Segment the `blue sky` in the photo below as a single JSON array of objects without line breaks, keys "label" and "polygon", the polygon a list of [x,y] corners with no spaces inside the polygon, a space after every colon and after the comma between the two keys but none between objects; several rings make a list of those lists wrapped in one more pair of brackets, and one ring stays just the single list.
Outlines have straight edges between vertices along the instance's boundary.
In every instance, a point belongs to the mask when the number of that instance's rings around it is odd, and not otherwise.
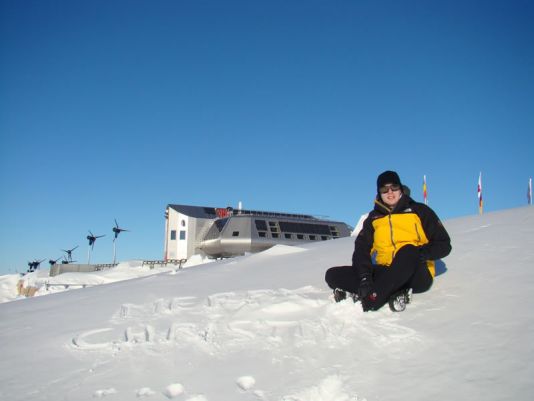
[{"label": "blue sky", "polygon": [[486,212],[526,205],[527,179],[534,174],[532,151],[534,147],[534,5],[528,1],[230,1],[0,1],[0,272],[26,270],[28,260],[62,257],[62,250],[79,245],[73,257],[81,262],[87,261],[87,230],[107,236],[97,240],[91,261],[111,262],[114,218],[131,232],[121,234],[117,243],[118,259],[159,259],[163,256],[164,210],[168,203],[234,207],[241,200],[245,208],[323,215],[355,225],[360,215],[372,208],[377,174],[387,169],[397,170],[417,201],[421,199],[422,176],[426,173],[430,206],[444,219],[477,213],[477,175],[482,171]]}]

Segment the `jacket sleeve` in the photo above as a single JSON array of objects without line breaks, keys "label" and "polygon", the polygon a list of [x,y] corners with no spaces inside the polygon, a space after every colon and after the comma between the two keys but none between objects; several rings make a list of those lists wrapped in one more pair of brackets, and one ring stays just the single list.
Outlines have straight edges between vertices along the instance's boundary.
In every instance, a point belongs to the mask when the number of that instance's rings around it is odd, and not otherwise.
[{"label": "jacket sleeve", "polygon": [[429,243],[423,246],[422,250],[426,255],[429,260],[434,260],[446,257],[452,251],[451,240],[445,228],[434,211],[426,205],[420,204],[420,213],[419,213],[425,233],[429,241]]},{"label": "jacket sleeve", "polygon": [[371,215],[364,221],[362,229],[355,240],[355,247],[352,258],[352,266],[360,276],[364,274],[372,274],[372,265],[371,252],[374,235],[374,229],[372,223]]}]

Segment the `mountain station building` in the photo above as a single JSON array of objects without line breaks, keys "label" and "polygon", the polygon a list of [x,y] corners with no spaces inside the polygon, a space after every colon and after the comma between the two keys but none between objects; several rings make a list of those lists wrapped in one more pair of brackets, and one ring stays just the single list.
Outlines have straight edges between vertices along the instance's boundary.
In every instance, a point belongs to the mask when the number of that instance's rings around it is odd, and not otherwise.
[{"label": "mountain station building", "polygon": [[236,209],[169,204],[166,209],[165,216],[165,235],[164,260],[186,260],[195,255],[212,258],[224,258],[259,252],[278,244],[295,245],[317,241],[322,241],[350,236],[351,228],[343,222],[320,219],[310,215]]}]

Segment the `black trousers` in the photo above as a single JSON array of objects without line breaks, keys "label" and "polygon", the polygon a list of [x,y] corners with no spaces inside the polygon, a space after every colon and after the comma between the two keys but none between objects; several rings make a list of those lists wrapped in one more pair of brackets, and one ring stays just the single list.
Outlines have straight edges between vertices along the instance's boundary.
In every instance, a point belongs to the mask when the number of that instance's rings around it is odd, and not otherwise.
[{"label": "black trousers", "polygon": [[[384,305],[392,294],[402,289],[411,288],[415,294],[427,291],[433,283],[433,279],[427,267],[421,262],[418,248],[411,245],[407,245],[400,249],[397,253],[392,263],[389,267],[378,265],[373,265],[373,290],[378,295],[375,304],[376,309]],[[330,288],[334,289],[338,288],[353,293],[357,293],[360,280],[359,272],[351,266],[337,266],[328,269],[325,275],[325,279]]]}]

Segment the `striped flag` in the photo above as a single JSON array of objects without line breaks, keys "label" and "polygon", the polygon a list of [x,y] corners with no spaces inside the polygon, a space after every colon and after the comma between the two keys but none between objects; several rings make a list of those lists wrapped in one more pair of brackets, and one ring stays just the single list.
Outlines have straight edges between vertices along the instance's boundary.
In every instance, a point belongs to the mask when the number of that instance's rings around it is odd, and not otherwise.
[{"label": "striped flag", "polygon": [[423,180],[423,190],[424,204],[428,204],[427,193],[426,175],[424,175]]},{"label": "striped flag", "polygon": [[529,181],[528,185],[527,196],[528,204],[531,205],[532,205],[532,178],[530,178]]},{"label": "striped flag", "polygon": [[481,171],[479,175],[478,186],[478,190],[479,208],[479,214],[482,214],[483,212],[483,207],[482,188],[482,174]]}]

